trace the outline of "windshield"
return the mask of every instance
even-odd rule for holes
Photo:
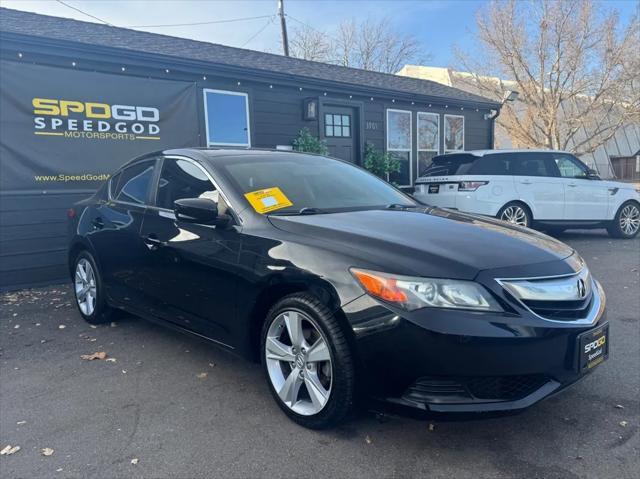
[[[370,173],[344,162],[320,156],[287,153],[280,155],[257,155],[253,157],[239,156],[226,158],[218,164],[235,184],[236,187],[259,213],[287,214],[310,213],[325,213],[392,205],[396,207],[414,207],[418,204],[413,200]],[[268,200],[267,207],[261,210],[253,201],[254,195],[262,195],[257,199]],[[265,198],[264,192],[270,196]]]

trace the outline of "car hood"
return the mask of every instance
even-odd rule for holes
[[[439,277],[473,278],[482,270],[507,268],[562,260],[573,254],[573,250],[563,243],[535,231],[515,226],[496,220],[439,208],[422,208],[407,210],[372,210],[310,215],[286,216],[269,216],[271,223],[280,230],[305,237],[324,246],[352,257],[355,263],[351,266],[384,268],[387,272]]]

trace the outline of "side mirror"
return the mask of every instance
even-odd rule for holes
[[[593,169],[589,168],[587,174],[587,178],[590,179],[595,180],[599,180],[601,179],[597,171]]]
[[[203,198],[186,198],[174,201],[174,212],[177,220],[184,222],[211,225],[222,225],[228,223],[230,219],[228,215],[219,215],[218,210],[217,203],[209,199]]]

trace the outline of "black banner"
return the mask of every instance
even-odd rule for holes
[[[196,90],[195,83],[166,80],[147,79],[123,75],[99,73],[3,61],[0,67],[0,191],[94,189],[123,163],[138,155],[160,149],[200,145]]]

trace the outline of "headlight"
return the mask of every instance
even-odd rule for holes
[[[503,311],[501,307],[485,288],[476,282],[471,281],[401,276],[352,268],[350,271],[367,293],[374,297],[401,307],[410,311],[426,307],[461,309],[481,311]]]

